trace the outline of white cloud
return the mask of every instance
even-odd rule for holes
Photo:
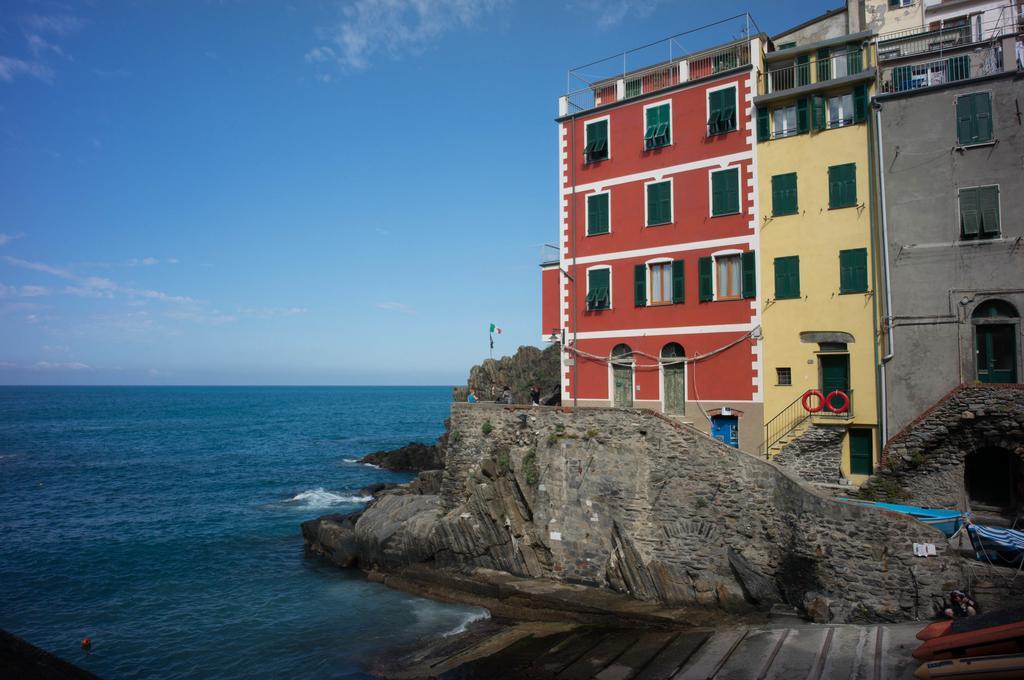
[[[261,318],[290,317],[308,313],[309,309],[301,307],[289,307],[285,308],[271,307],[260,307],[256,308],[243,308],[238,311],[239,315]]]
[[[52,15],[29,14],[22,18],[23,27],[27,30],[39,33],[48,33],[56,35],[66,35],[81,29],[88,23],[83,19],[68,14]]]
[[[0,233],[0,246],[3,246],[12,241],[20,238],[24,235],[20,234],[12,234]]]
[[[379,309],[398,312],[406,314],[415,314],[415,310],[406,304],[398,302],[381,302],[374,305]]]
[[[371,57],[382,54],[395,58],[420,53],[448,32],[473,26],[478,19],[504,4],[506,0],[356,0],[341,7],[341,21],[333,27],[319,31],[321,39],[331,44],[317,46],[307,52],[304,59],[310,63],[336,62],[345,68],[360,69],[368,67]]]
[[[35,61],[27,61],[17,58],[0,55],[0,80],[7,82],[14,82],[15,79],[21,76],[27,76],[35,78],[43,82],[48,83],[52,82],[54,73],[52,69],[41,62]]]
[[[6,255],[0,256],[0,260],[17,267],[45,273],[71,282],[75,285],[66,286],[62,291],[66,293],[85,297],[104,298],[110,298],[118,294],[134,298],[148,299],[171,303],[182,303],[199,304],[198,300],[185,296],[171,295],[160,291],[122,286],[111,280],[103,277],[89,276],[79,276],[65,269],[43,263],[24,260]]]
[[[645,18],[652,14],[662,0],[580,0],[572,5],[596,16],[595,20],[598,26],[603,29],[609,28],[618,24],[630,14],[638,18]]]
[[[82,362],[53,362],[41,361],[29,366],[29,368],[40,370],[92,370],[92,367]]]

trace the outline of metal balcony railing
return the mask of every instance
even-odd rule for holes
[[[1024,23],[1024,15],[1018,15],[1012,3],[996,8],[988,9],[982,13],[946,22],[942,25],[916,28],[881,34],[876,38],[877,58],[880,63],[911,56],[944,52],[979,43],[986,43],[1005,35],[1020,34]]]
[[[844,406],[844,400],[839,396],[833,396],[831,400],[831,404],[825,404],[821,410],[811,415],[816,418],[839,419],[848,419],[853,418],[854,412],[854,395],[852,389],[842,391],[847,395]]]
[[[637,97],[750,64],[750,39],[757,27],[750,15],[745,13],[580,67],[569,70],[567,93],[559,100],[559,116],[576,114],[598,107]],[[694,42],[712,42],[726,43],[711,49],[689,50]],[[736,35],[744,36],[737,40]]]
[[[763,90],[766,94],[788,90],[814,83],[821,83],[862,72],[865,67],[863,51],[859,48],[849,48],[831,54],[825,58],[809,55],[807,61],[799,61],[778,67],[768,68],[763,75]]]
[[[557,265],[560,261],[560,255],[559,246],[552,244],[544,244],[540,245],[539,263],[543,268],[544,266]]]

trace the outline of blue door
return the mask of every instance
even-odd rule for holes
[[[717,415],[712,417],[711,421],[711,433],[713,437],[735,448],[738,448],[738,420],[737,416],[725,416]]]

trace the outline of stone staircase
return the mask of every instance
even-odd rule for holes
[[[772,460],[787,446],[806,432],[811,424],[811,419],[807,418],[798,424],[769,447],[766,453],[767,459]]]

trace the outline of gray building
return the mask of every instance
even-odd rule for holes
[[[1022,382],[1022,341],[1020,317],[1024,307],[1024,69],[1021,21],[1015,20],[987,30],[983,24],[930,29],[877,38],[881,85],[874,107],[878,149],[877,186],[881,208],[878,229],[881,242],[879,270],[886,283],[880,346],[883,387],[883,435],[887,440],[960,384]]]

